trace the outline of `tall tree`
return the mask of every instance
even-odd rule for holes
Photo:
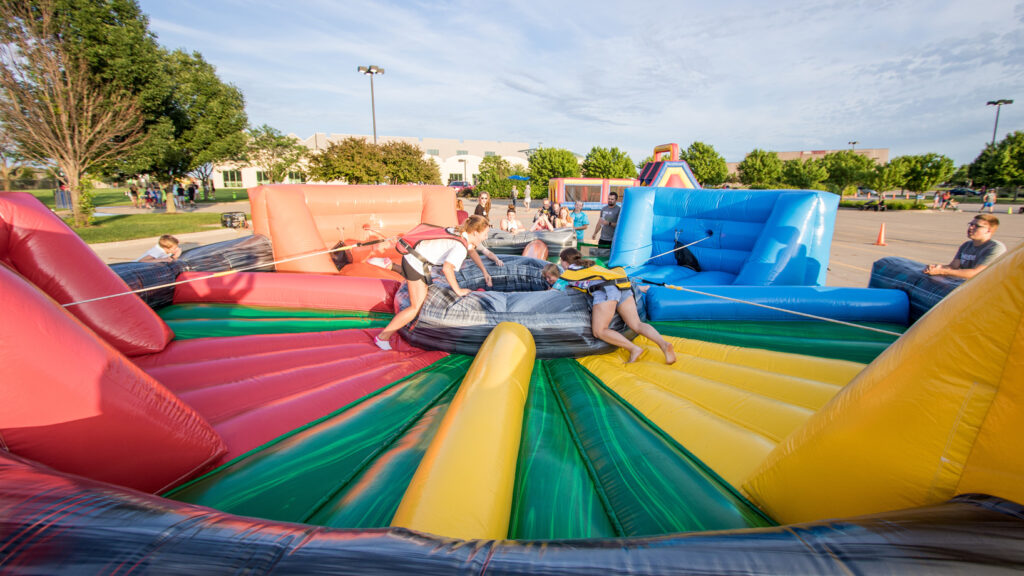
[[[529,159],[529,168],[533,187],[547,190],[550,179],[564,177],[579,177],[581,173],[579,164],[574,154],[569,150],[553,148],[541,148],[531,155]]]
[[[609,149],[594,146],[587,155],[582,164],[581,169],[584,176],[590,178],[635,178],[637,174],[636,166],[627,154],[616,147]]]
[[[308,149],[295,137],[286,135],[274,128],[265,124],[258,127],[251,127],[248,132],[248,138],[244,147],[243,160],[263,171],[271,183],[279,183],[283,181],[288,172],[308,156]]]
[[[908,190],[918,193],[928,191],[941,182],[945,182],[953,173],[954,165],[953,160],[941,154],[929,153],[924,155],[909,156],[911,160],[907,165],[904,175],[904,187]]]
[[[728,175],[728,169],[726,161],[712,146],[695,140],[681,155],[683,160],[687,162],[699,183],[704,187],[716,187],[724,183]]]
[[[828,173],[828,178],[824,181],[834,193],[842,194],[849,187],[865,183],[874,165],[874,160],[850,150],[844,150],[826,155],[822,160]]]
[[[484,157],[480,164],[476,189],[480,192],[487,192],[493,198],[501,198],[510,196],[513,183],[509,178],[514,172],[510,162],[498,155]]]
[[[364,138],[349,137],[340,142],[333,142],[323,151],[310,157],[308,165],[309,176],[315,181],[344,181],[351,184],[372,183],[380,182],[386,178],[386,170],[381,149]]]
[[[39,163],[57,165],[71,192],[74,222],[78,226],[87,225],[90,215],[88,201],[82,202],[82,180],[87,171],[133,149],[145,138],[142,113],[136,96],[116,82],[106,80],[94,70],[81,41],[82,32],[74,26],[79,21],[75,2],[0,0],[0,89],[0,119],[25,156]],[[119,29],[131,25],[112,16],[94,24],[114,38],[122,38]]]
[[[441,184],[439,166],[432,160],[424,158],[423,150],[417,146],[410,143],[399,141],[394,141],[380,145],[383,161],[386,171],[388,181],[392,184],[413,183],[420,182],[428,184]]]
[[[4,127],[0,122],[0,190],[4,190],[9,191],[13,189],[13,181],[18,178],[26,170],[27,166],[25,159],[18,150],[14,141]]]
[[[867,174],[865,178],[865,184],[880,193],[884,193],[901,186],[905,181],[906,177],[905,172],[907,163],[890,161],[884,165],[875,165]]]
[[[811,158],[806,160],[794,159],[783,162],[782,181],[785,185],[800,189],[820,189],[823,182],[828,178],[828,171],[822,161]]]
[[[738,169],[741,182],[751,188],[758,189],[765,189],[775,187],[780,183],[782,175],[782,163],[777,154],[773,152],[755,149],[739,164]]]

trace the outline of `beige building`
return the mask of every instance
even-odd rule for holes
[[[474,177],[479,174],[480,163],[487,156],[500,156],[515,166],[527,167],[529,146],[526,142],[518,142],[379,136],[377,140],[378,144],[393,142],[406,142],[417,146],[423,150],[425,158],[432,160],[439,166],[442,182],[463,181],[474,182]],[[212,178],[216,188],[246,188],[268,183],[262,171],[254,167],[225,164],[215,167]],[[314,153],[325,149],[332,143],[340,142],[349,137],[364,138],[372,142],[372,135],[316,133],[304,139],[291,134]],[[301,171],[294,171],[285,179],[286,183],[299,183],[304,181]]]
[[[819,160],[832,153],[843,151],[844,150],[807,150],[800,151],[776,152],[780,160],[784,161],[793,160],[802,160],[817,159]],[[873,149],[863,148],[865,149],[853,149],[855,153],[865,156],[874,160],[876,164],[886,164],[889,160],[889,148]],[[740,162],[729,162],[727,165],[729,174],[737,174]]]

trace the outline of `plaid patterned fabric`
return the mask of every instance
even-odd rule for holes
[[[551,255],[557,255],[562,249],[576,246],[575,230],[571,228],[562,228],[550,231],[522,232],[513,234],[495,229],[490,230],[484,246],[496,254],[509,254],[520,255],[528,244],[535,239],[540,239],[546,244]]]
[[[901,290],[907,293],[910,305],[910,314],[909,323],[913,323],[938,303],[947,295],[962,284],[964,280],[945,276],[931,276],[924,274],[925,264],[910,259],[898,257],[887,257],[874,262],[868,288],[892,288]]]
[[[254,271],[273,271],[273,255],[269,239],[265,236],[255,235],[198,247],[184,252],[179,260],[171,262],[156,262],[144,263],[136,262],[112,264],[111,267],[126,283],[131,290],[135,290],[174,282],[180,273],[187,270],[217,272],[232,270],[257,265],[266,264]],[[157,309],[173,303],[174,287],[168,287],[141,293],[137,295],[152,308]]]
[[[521,324],[530,330],[536,342],[538,358],[577,357],[611,351],[613,347],[594,337],[591,330],[591,297],[575,290],[560,291],[549,290],[540,273],[546,262],[524,257],[504,256],[505,267],[498,267],[485,258],[485,264],[493,282],[493,288],[458,299],[435,267],[434,280],[417,320],[400,331],[410,343],[423,348],[473,355],[494,327],[501,322],[509,321]],[[468,260],[456,275],[460,286],[473,290],[485,287],[482,272]],[[631,339],[636,336],[616,314],[610,327]],[[402,309],[409,305],[407,288],[403,286],[396,296]],[[641,319],[646,317],[642,293],[636,292]]]

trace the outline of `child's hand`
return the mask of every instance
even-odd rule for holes
[[[462,287],[454,289],[454,290],[457,296],[461,298],[471,293],[470,289],[460,288]]]
[[[484,274],[483,274],[486,286],[489,288],[493,287],[492,279],[490,275],[485,271],[484,270]]]

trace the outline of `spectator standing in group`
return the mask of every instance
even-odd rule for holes
[[[483,191],[479,196],[479,200],[473,215],[477,215],[481,216],[488,221],[490,225],[490,220],[489,218],[492,206],[489,193]]]
[[[140,200],[138,187],[133,183],[129,188],[129,194],[134,208],[140,208]]]
[[[926,275],[943,276],[964,279],[972,278],[989,265],[999,256],[1006,252],[1005,245],[992,237],[999,225],[999,220],[995,216],[986,214],[979,214],[969,223],[967,231],[968,240],[961,245],[949,265],[934,264],[928,265],[924,271]]]
[[[460,225],[468,218],[469,214],[465,209],[463,199],[457,197],[456,202],[456,208],[457,224]]]
[[[554,223],[554,228],[558,229],[561,228],[569,228],[573,227],[573,219],[567,207],[562,206]]]
[[[577,245],[583,244],[585,231],[590,223],[587,215],[583,210],[583,201],[575,201],[574,210],[571,215],[572,219],[572,225],[575,230]]]
[[[187,194],[189,202],[190,208],[196,208],[195,199],[197,189],[196,185],[194,181],[190,181],[189,185],[187,188]]]
[[[551,220],[552,226],[554,228],[558,228],[557,222],[561,209],[561,204],[556,201],[551,203],[549,219]]]
[[[210,199],[215,201],[216,197],[216,191],[215,186],[212,180],[209,181]]]
[[[606,205],[601,207],[600,216],[593,234],[591,238],[598,238],[598,248],[610,248],[613,240],[621,208],[617,203],[619,195],[615,192],[610,192],[608,196],[608,201]]]
[[[517,186],[513,185],[510,195],[511,199],[511,207],[516,207],[518,195],[519,194]]]
[[[516,211],[513,206],[509,206],[506,217],[501,220],[500,225],[500,230],[514,234],[522,231],[522,227],[517,218],[516,217]]]
[[[552,212],[550,200],[546,198],[542,202],[542,206],[538,210],[534,217],[534,222],[542,218],[548,219],[551,224],[552,216]]]
[[[997,201],[997,195],[995,191],[991,189],[988,189],[983,196],[983,205],[979,212],[981,212],[986,208],[988,208],[988,211],[991,215],[994,211],[994,207]]]

